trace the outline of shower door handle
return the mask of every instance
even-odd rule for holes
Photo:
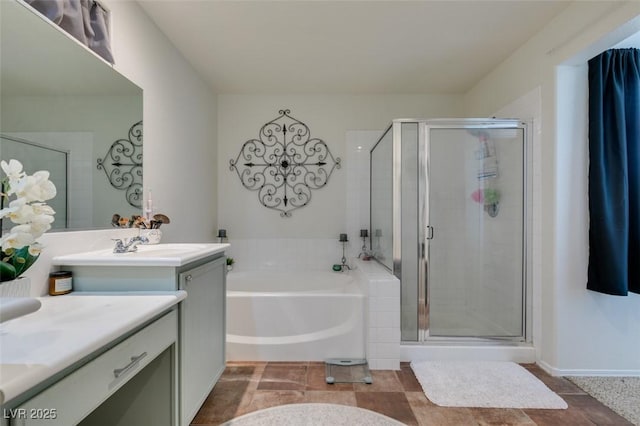
[[[434,237],[434,228],[431,226],[427,226],[426,229],[426,239],[429,240],[433,239]]]

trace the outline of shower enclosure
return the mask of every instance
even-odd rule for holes
[[[459,338],[525,341],[530,334],[527,323],[527,205],[528,186],[526,124],[518,120],[474,119],[454,120],[394,120],[371,150],[371,249],[375,259],[401,280],[401,337],[404,343]]]

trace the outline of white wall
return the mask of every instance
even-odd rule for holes
[[[217,197],[216,172],[216,124],[217,108],[215,96],[190,66],[135,2],[107,0],[112,16],[113,48],[116,64],[115,68],[144,90],[144,187],[153,189],[154,206],[171,218],[172,223],[163,227],[164,234],[163,241],[212,241],[217,218],[216,201]],[[25,275],[32,278],[33,285],[32,294],[45,294],[47,290],[47,275],[51,267],[50,260],[53,255],[107,247],[113,243],[109,240],[118,232],[106,230],[65,233],[47,233],[42,241],[47,245],[40,259]]]
[[[201,242],[212,241],[217,218],[216,203],[217,196],[216,173],[216,97],[182,56],[135,2],[108,0],[106,5],[111,9],[113,27],[112,40],[116,69],[143,89],[144,107],[144,185],[147,191],[152,188],[154,209],[169,216],[173,223],[163,227],[163,241]]]
[[[569,88],[579,83],[578,74],[557,68],[569,62],[585,64],[586,60],[620,41],[639,29],[637,19],[629,24],[640,12],[640,2],[575,2],[477,85],[465,96],[466,110],[469,115],[487,115],[540,85],[542,97],[541,158],[541,205],[540,220],[542,232],[540,269],[541,291],[541,321],[540,360],[542,365],[554,374],[640,374],[640,320],[638,316],[640,297],[635,295],[624,298],[595,294],[586,290],[586,270],[587,232],[585,211],[586,159],[585,153],[586,137],[584,115],[584,100],[574,97],[580,92]]]
[[[460,96],[424,95],[370,95],[366,96],[344,95],[235,95],[230,94],[218,96],[218,221],[219,227],[226,229],[231,238],[338,238],[339,233],[345,233],[346,221],[347,170],[348,166],[346,136],[348,130],[383,130],[393,118],[423,117],[446,117],[460,115]],[[311,131],[311,137],[320,138],[326,142],[333,155],[342,159],[342,168],[334,171],[326,187],[313,191],[310,205],[293,211],[291,217],[282,218],[277,211],[268,209],[259,204],[256,192],[245,189],[241,184],[235,171],[229,170],[229,160],[236,158],[243,142],[256,137],[263,124],[277,117],[279,109],[290,109],[293,117],[305,123]]]

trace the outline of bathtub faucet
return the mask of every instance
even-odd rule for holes
[[[346,268],[346,270],[351,270],[351,268],[346,262],[346,260],[343,256],[341,265],[341,272],[344,272]]]

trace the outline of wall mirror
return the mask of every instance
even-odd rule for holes
[[[134,138],[141,145],[142,90],[119,73],[110,65],[27,5],[17,0],[2,0],[0,4],[0,133],[0,158],[4,160],[15,158],[22,162],[29,174],[41,169],[49,170],[60,194],[50,203],[56,211],[53,230],[70,229],[92,229],[109,227],[114,212],[124,216],[141,213],[141,209],[134,206],[142,204],[142,169],[141,146],[136,159],[121,157],[118,161],[107,156],[114,143]],[[139,162],[134,171],[139,182],[138,200],[128,197],[126,189],[118,188],[108,179],[105,170],[97,167],[99,158],[107,162]]]

